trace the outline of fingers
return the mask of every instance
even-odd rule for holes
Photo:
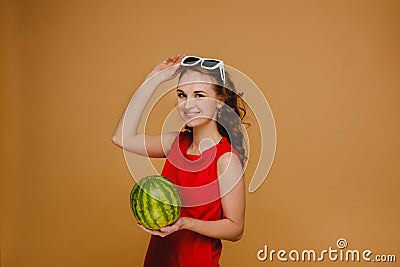
[[[165,64],[169,67],[170,66],[177,64],[179,64],[181,61],[186,55],[187,54],[175,54],[177,55],[166,58],[163,62]]]
[[[139,224],[137,224],[139,228],[140,228],[146,232],[147,233],[151,235],[156,235],[162,237],[168,236],[167,235],[171,232],[164,232],[160,230],[160,231],[151,230]]]
[[[164,233],[169,233],[167,234],[174,232],[178,230],[176,226],[166,226],[168,227],[164,227],[159,230]]]
[[[171,227],[167,226],[165,227],[163,227],[159,230],[162,232],[168,233],[172,232],[171,229]]]
[[[180,63],[182,60],[186,55],[187,54],[177,54],[177,55],[169,57],[163,60],[161,63],[154,67],[152,71],[147,75],[146,80],[158,73],[173,66],[174,68],[171,69],[172,72],[168,72],[167,75],[169,77],[165,77],[165,80],[169,80],[175,77],[179,73]]]
[[[167,226],[161,228],[160,231],[166,233],[171,233],[177,231],[181,228],[183,223],[182,224],[182,220],[180,217],[174,224]]]

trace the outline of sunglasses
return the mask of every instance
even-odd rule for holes
[[[205,69],[210,70],[214,70],[218,68],[219,68],[222,81],[225,83],[225,75],[224,64],[222,60],[208,58],[204,58],[193,56],[186,56],[182,59],[181,63],[181,66],[192,66],[196,65],[200,63],[200,66]]]

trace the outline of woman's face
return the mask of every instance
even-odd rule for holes
[[[179,113],[187,126],[192,127],[197,127],[210,122],[215,121],[218,99],[214,87],[215,87],[213,78],[194,71],[188,71],[181,76],[177,90],[177,101]]]

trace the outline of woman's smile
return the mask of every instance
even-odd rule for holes
[[[184,117],[190,119],[198,116],[201,112],[186,111],[182,112],[184,113]]]

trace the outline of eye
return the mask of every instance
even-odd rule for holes
[[[183,93],[181,92],[178,92],[177,95],[179,98],[183,98],[187,96]]]
[[[202,94],[198,93],[194,96],[199,97],[206,97]]]

